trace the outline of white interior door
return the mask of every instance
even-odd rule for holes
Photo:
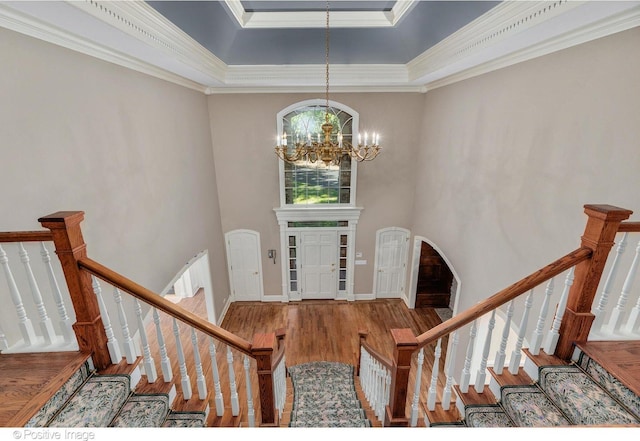
[[[301,299],[335,299],[337,295],[337,231],[315,231],[313,232],[304,232],[300,234],[301,264],[300,272],[301,290]]]
[[[397,298],[403,295],[406,276],[406,264],[408,253],[408,243],[410,232],[404,229],[392,227],[378,231],[376,238],[376,262],[374,270],[374,293],[377,298],[384,297]]]
[[[226,234],[227,258],[229,269],[230,282],[233,296],[236,301],[257,301],[261,300],[263,291],[262,272],[261,264],[260,237],[258,232],[247,230],[235,230]]]

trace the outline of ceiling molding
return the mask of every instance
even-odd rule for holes
[[[407,64],[410,82],[422,84],[429,89],[449,84],[580,44],[637,26],[640,3],[636,1],[614,2],[600,2],[559,0],[555,2],[507,2],[503,3],[414,59]]]
[[[455,72],[438,72],[433,78],[423,77],[420,83],[424,84],[425,92],[510,66],[587,42],[640,26],[640,6],[636,6],[619,13],[566,33],[561,36],[551,38],[516,51],[466,69],[462,68]],[[455,66],[450,66],[451,70],[456,71]]]
[[[70,33],[65,29],[61,29],[1,4],[0,5],[0,26],[4,28],[84,54],[111,63],[191,89],[205,93],[207,87],[200,82],[193,81],[180,74],[176,74],[168,70],[123,53],[113,50],[84,38]]]
[[[246,87],[264,87],[268,86],[279,87],[326,87],[326,65],[292,65],[282,66],[278,65],[270,66],[258,65],[260,66],[228,66],[225,85],[235,87],[241,86]],[[329,74],[332,87],[347,87],[355,85],[361,86],[406,86],[408,77],[406,65],[331,65]]]
[[[109,62],[207,94],[220,93],[315,92],[325,88],[325,65],[247,66],[227,65],[143,1],[122,1],[76,0],[72,1],[0,3],[0,26]],[[408,63],[395,65],[331,65],[331,92],[424,92],[634,27],[640,26],[640,1],[602,2],[558,0],[530,2],[511,1],[502,3]],[[410,9],[412,1],[397,2],[395,7],[401,4]]]
[[[326,28],[326,11],[304,11],[294,12],[290,11],[258,12],[249,12],[245,10],[240,0],[223,0],[240,26],[245,29],[304,28]],[[332,28],[365,28],[394,27],[418,0],[400,0],[395,3],[391,11],[330,11],[330,22]]]

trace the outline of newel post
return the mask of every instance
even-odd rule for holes
[[[275,406],[272,360],[277,341],[275,332],[266,334],[254,334],[251,352],[256,360],[257,368],[259,397],[261,410],[261,427],[277,427],[277,414]]]
[[[76,320],[73,326],[78,342],[80,351],[91,352],[94,365],[98,369],[104,368],[111,364],[111,361],[107,346],[107,338],[101,317],[97,298],[92,287],[91,275],[87,272],[80,269],[78,265],[78,260],[87,256],[86,247],[80,226],[84,218],[84,211],[62,211],[38,219],[42,226],[50,230],[52,234],[56,252],[61,264],[75,312]]]
[[[406,405],[408,390],[408,383],[411,365],[412,354],[418,349],[418,344],[415,336],[411,329],[391,329],[391,333],[395,343],[391,376],[390,395],[390,400],[386,410],[384,426],[387,427],[391,426],[408,427],[409,421],[406,415]]]
[[[632,211],[608,205],[584,205],[588,218],[580,246],[589,248],[593,252],[591,258],[580,263],[575,268],[575,278],[570,290],[566,308],[560,328],[559,340],[556,348],[555,355],[567,361],[572,355],[574,342],[586,341],[595,317],[591,312],[592,306],[601,277],[610,251],[614,243],[615,236],[622,221],[630,217]]]
[[[361,365],[362,347],[363,343],[365,342],[368,335],[368,331],[366,330],[360,330],[358,331],[359,337],[359,343],[357,357],[356,374],[359,378],[360,374]]]

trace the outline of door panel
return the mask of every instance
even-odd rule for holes
[[[376,245],[376,262],[374,286],[374,294],[378,297],[400,297],[404,290],[408,245],[409,232],[405,229],[391,228],[378,231]]]
[[[235,300],[240,301],[257,301],[261,300],[263,288],[262,283],[262,272],[260,256],[260,241],[258,232],[246,230],[236,230],[226,234],[227,252],[230,280],[232,290]]]
[[[335,299],[337,294],[337,235],[336,231],[315,231],[301,233],[301,277],[302,299]]]

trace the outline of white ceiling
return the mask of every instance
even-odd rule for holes
[[[76,0],[72,1],[0,1],[0,26],[207,93],[298,91],[317,91],[325,88],[325,48],[326,2],[312,0],[299,1],[161,1],[157,2]],[[332,0],[330,4],[330,82],[332,91],[425,91],[640,25],[640,1],[430,1],[410,0],[348,1]]]

